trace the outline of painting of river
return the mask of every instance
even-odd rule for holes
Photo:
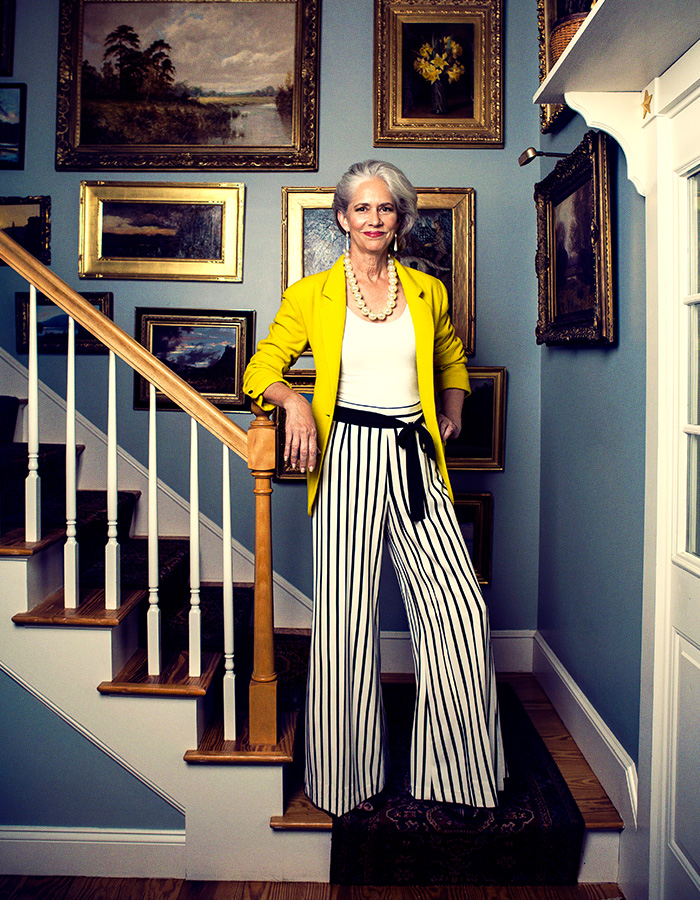
[[[83,0],[83,24],[81,49],[80,144],[94,146],[139,146],[291,147],[297,3],[284,0],[277,2],[193,2],[186,0],[148,0],[126,3],[109,0]]]

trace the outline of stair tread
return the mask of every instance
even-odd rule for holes
[[[19,613],[12,617],[12,621],[19,625],[38,626],[105,627],[117,627],[148,593],[145,589],[122,589],[120,606],[116,609],[105,609],[105,591],[102,587],[86,591],[76,609],[66,609],[64,605],[64,592],[62,588],[42,603],[28,611]]]
[[[239,729],[237,739],[233,741],[224,741],[223,719],[221,711],[214,715],[208,725],[197,749],[188,750],[183,757],[188,763],[209,764],[244,764],[291,763],[293,759],[293,750],[299,710],[280,711],[279,720],[280,731],[278,743],[274,746],[253,744],[249,743],[249,735],[247,718]]]
[[[37,542],[25,542],[25,527],[17,527],[8,531],[0,537],[0,556],[31,556],[39,552],[52,544],[65,539],[65,528],[56,528],[49,531]]]
[[[149,677],[147,653],[145,649],[138,649],[113,681],[102,682],[98,687],[99,693],[110,694],[149,696],[194,697],[204,696],[208,691],[224,656],[220,653],[204,651],[201,656],[201,676],[191,677],[189,673],[189,652],[182,651],[171,656],[164,664],[160,675]]]

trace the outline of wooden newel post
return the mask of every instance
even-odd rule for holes
[[[274,627],[272,581],[271,508],[272,480],[275,464],[275,428],[267,413],[252,403],[252,412],[256,417],[248,431],[248,466],[255,480],[255,574],[254,597],[254,651],[253,670],[249,691],[249,739],[251,744],[275,745],[278,740],[277,717],[277,677],[274,658]]]

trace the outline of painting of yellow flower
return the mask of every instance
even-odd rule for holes
[[[470,118],[473,114],[473,57],[474,29],[469,23],[439,23],[428,28],[422,23],[405,23],[403,25],[403,53],[404,67],[403,90],[403,114],[407,116],[426,115],[430,117],[455,115],[461,118]]]

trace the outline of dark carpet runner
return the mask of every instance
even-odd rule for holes
[[[373,813],[354,811],[334,820],[331,857],[331,883],[346,885],[560,885],[576,884],[584,830],[584,822],[563,778],[510,685],[499,685],[503,734],[509,774],[499,808],[492,810],[452,807],[436,802],[415,801],[408,791],[409,745],[415,690],[412,684],[385,684],[384,691],[390,740],[391,770],[384,803]]]

